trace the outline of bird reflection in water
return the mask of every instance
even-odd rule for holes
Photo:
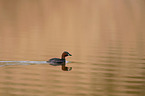
[[[66,67],[65,64],[62,64],[62,70],[65,71],[71,71],[72,69],[72,67]]]

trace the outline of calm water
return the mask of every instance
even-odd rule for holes
[[[145,96],[145,25],[145,0],[71,0],[0,0],[0,72],[0,96]],[[72,55],[72,57],[67,57],[67,61],[71,61],[66,65],[73,68],[71,71],[62,71],[60,66],[52,66],[46,63],[47,60],[54,57],[60,57],[63,51],[69,51]]]

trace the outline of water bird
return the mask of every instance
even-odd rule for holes
[[[64,51],[62,54],[61,58],[52,58],[47,61],[45,61],[51,65],[56,66],[57,66],[61,65],[62,67],[63,72],[64,71],[68,71],[72,70],[72,67],[68,67],[64,66],[66,65],[66,62],[65,57],[69,56],[73,56],[69,53],[70,52]]]

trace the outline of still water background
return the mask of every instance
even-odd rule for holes
[[[0,96],[145,96],[145,31],[145,0],[0,0],[0,66]],[[53,57],[60,57],[63,51],[69,51],[73,56],[66,59],[72,62],[66,65],[73,68],[71,71],[62,71],[60,66],[56,67],[48,64],[41,64],[40,61],[45,61]],[[25,64],[16,62],[9,62],[7,61],[36,61],[37,63],[30,64],[25,62]]]

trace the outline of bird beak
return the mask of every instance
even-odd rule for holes
[[[68,56],[73,56],[70,54],[68,54]]]

